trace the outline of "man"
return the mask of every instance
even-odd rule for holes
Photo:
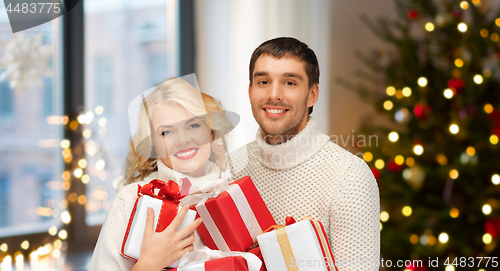
[[[256,140],[230,154],[236,179],[247,175],[251,177],[277,223],[284,224],[285,216],[292,216],[298,220],[310,215],[324,224],[339,270],[378,270],[380,251],[379,193],[377,184],[370,169],[363,160],[330,141],[328,136],[318,131],[314,119],[309,116],[319,96],[319,66],[314,52],[305,44],[293,38],[278,38],[264,42],[254,52],[250,61],[250,82],[248,91],[254,117],[260,126]]]

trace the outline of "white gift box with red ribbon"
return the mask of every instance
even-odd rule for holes
[[[153,208],[155,217],[154,220],[154,228],[156,232],[161,232],[169,225],[180,209],[178,202],[183,197],[179,195],[177,184],[171,180],[166,184],[160,180],[155,179],[143,187],[138,186],[138,198],[133,209],[120,251],[122,255],[130,259],[137,260],[140,256],[140,252],[146,224],[147,212],[148,207]],[[185,228],[190,223],[195,220],[196,212],[192,210],[188,211],[178,228],[178,230]],[[174,268],[179,266],[180,262],[178,260],[168,267]]]

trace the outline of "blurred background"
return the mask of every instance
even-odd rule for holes
[[[453,270],[460,267],[460,257],[487,257],[500,254],[496,244],[500,235],[498,137],[500,133],[500,97],[497,68],[500,57],[498,1],[480,0],[377,0],[314,0],[231,1],[227,0],[81,0],[67,14],[44,24],[13,34],[7,14],[8,5],[0,5],[0,270],[86,270],[100,229],[116,193],[113,183],[123,173],[130,135],[127,106],[134,97],[168,78],[196,73],[201,90],[220,100],[224,108],[241,115],[241,123],[231,134],[230,150],[234,150],[255,139],[257,128],[248,99],[248,66],[252,51],[265,40],[281,36],[292,36],[308,44],[317,54],[320,67],[320,98],[312,114],[322,132],[330,135],[332,141],[365,159],[378,181],[381,193],[381,236],[382,258],[394,260],[393,270]],[[396,267],[396,260],[424,260],[423,268],[414,263]],[[496,270],[476,261],[471,270]],[[428,257],[440,257],[436,268],[428,261]]]

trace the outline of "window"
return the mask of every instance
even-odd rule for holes
[[[48,77],[43,79],[43,113],[42,115],[46,117],[53,115],[54,108],[53,97],[54,99],[53,90],[52,78]]]
[[[149,56],[148,66],[149,68],[150,80],[149,84],[152,86],[156,85],[163,82],[166,78],[167,74],[167,58],[166,54],[153,54]]]
[[[59,19],[44,24],[13,35],[4,11],[0,9],[0,41],[8,46],[0,46],[0,67],[5,68],[2,72],[4,78],[0,82],[0,224],[0,238],[16,236],[28,236],[39,233],[45,236],[51,226],[59,227],[61,222],[59,215],[66,206],[60,204],[65,199],[65,192],[62,188],[61,174],[63,170],[64,163],[61,158],[59,143],[63,136],[63,125],[57,123],[49,116],[56,115],[62,116],[62,98],[61,51],[59,45],[61,35]],[[10,249],[7,253],[14,253]]]
[[[5,81],[0,81],[0,117],[8,117],[12,116],[13,112],[13,106],[12,91],[9,85],[9,82]]]
[[[8,175],[5,173],[0,173],[0,227],[4,228],[10,225],[10,196],[8,193],[10,190],[10,181]]]
[[[114,84],[113,71],[113,60],[111,56],[97,56],[94,61],[94,71],[95,85],[94,89],[96,98],[95,100],[96,106],[101,106],[107,110],[103,112],[107,116],[112,111],[112,101],[114,92],[113,89]]]
[[[154,0],[145,2],[140,0],[120,1],[87,0],[84,4],[85,20],[85,113],[92,117],[85,127],[86,131],[85,148],[87,165],[85,171],[89,179],[87,186],[86,222],[89,226],[102,224],[117,192],[113,184],[123,172],[125,160],[129,150],[129,142],[131,137],[128,119],[128,104],[139,94],[170,77],[178,76],[177,49],[177,1]]]
[[[127,109],[128,103],[141,92],[170,77],[179,75],[178,50],[177,24],[178,0],[118,1],[87,0],[70,11],[76,16],[65,16],[15,35],[11,34],[11,30],[4,6],[0,4],[0,74],[5,67],[4,56],[13,57],[3,44],[12,44],[11,48],[23,48],[15,45],[31,43],[31,48],[44,49],[50,53],[43,60],[26,62],[29,51],[22,52],[15,58],[28,66],[44,70],[35,76],[41,79],[40,84],[19,80],[26,85],[10,87],[9,83],[20,79],[10,76],[0,76],[0,145],[0,257],[11,256],[14,263],[22,241],[29,240],[30,248],[22,251],[25,260],[29,260],[29,254],[41,246],[52,243],[54,249],[60,235],[48,236],[48,230],[55,226],[59,233],[68,233],[68,239],[62,242],[63,247],[90,249],[94,245],[101,225],[117,192],[112,183],[122,172],[130,138]],[[84,159],[83,176],[77,177],[76,170]],[[62,221],[70,214],[71,223],[62,230]],[[85,114],[87,122],[78,125],[79,113]],[[188,67],[194,67],[194,61],[191,56]],[[62,138],[68,138],[70,145],[63,144]],[[57,264],[64,263],[64,257],[56,260]],[[192,10],[187,17],[192,20]]]

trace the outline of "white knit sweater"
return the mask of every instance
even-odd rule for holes
[[[90,263],[90,270],[131,270],[136,262],[121,255],[120,251],[122,243],[133,207],[137,198],[138,185],[142,186],[154,179],[160,179],[164,181],[172,180],[179,183],[180,179],[187,176],[166,166],[158,159],[158,171],[152,173],[142,181],[133,183],[121,188],[115,198],[104,222]],[[205,181],[218,178],[219,172],[217,168],[209,161],[205,166],[205,175],[201,177],[188,177],[193,185],[190,190],[190,193],[194,193],[199,192],[199,185],[204,183]],[[204,246],[201,240],[197,234],[195,246],[198,247]]]
[[[249,174],[277,223],[284,224],[286,216],[293,216],[296,220],[309,216],[322,222],[328,235],[333,253],[340,271],[349,270],[378,270],[380,251],[380,226],[379,216],[380,208],[378,187],[371,171],[363,160],[330,141],[328,136],[318,131],[314,119],[310,118],[305,128],[295,137],[280,145],[270,145],[265,142],[259,129],[256,140],[230,154],[234,177],[240,178]],[[363,265],[358,257],[363,257]]]

